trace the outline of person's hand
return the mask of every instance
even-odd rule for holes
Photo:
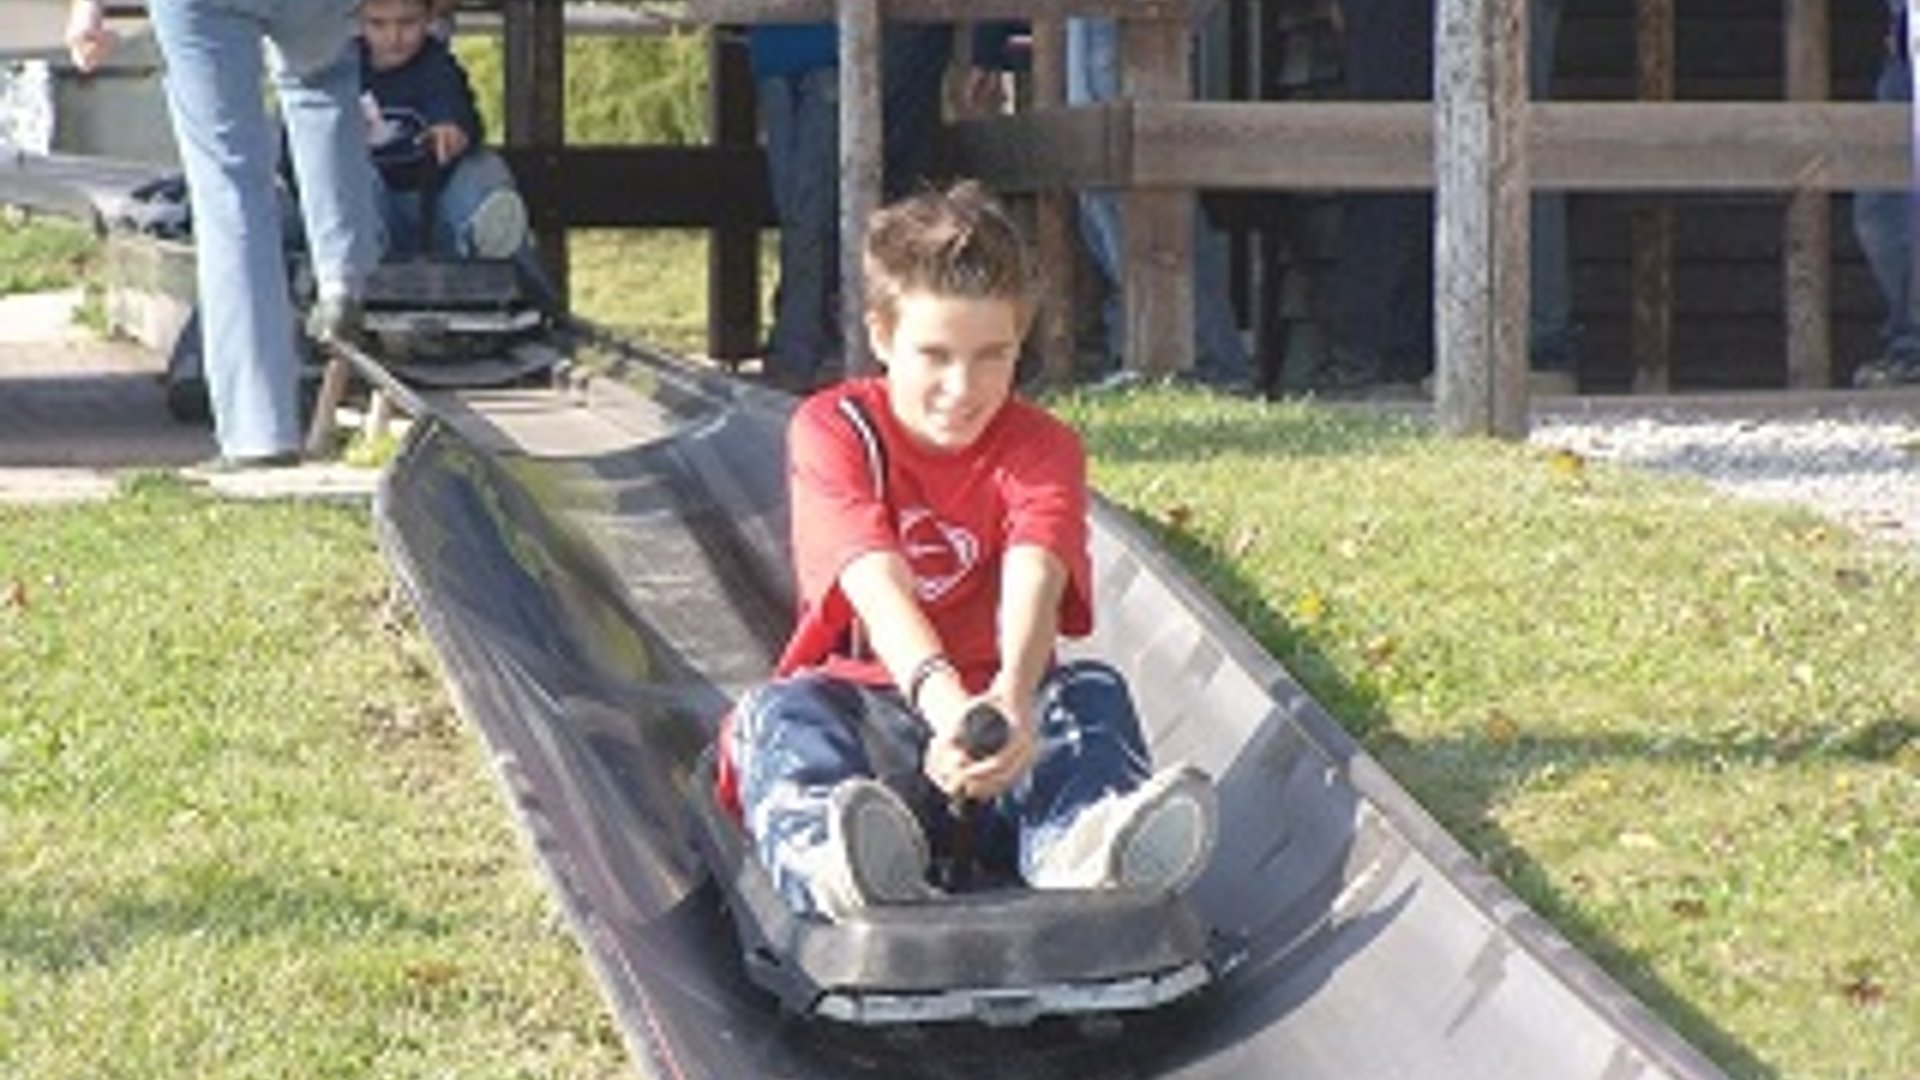
[[[931,781],[950,798],[987,801],[1007,791],[1029,771],[1039,750],[1029,704],[1020,698],[1007,695],[997,681],[980,697],[940,703],[928,718],[933,730],[923,761],[923,770]],[[997,753],[975,760],[962,743],[963,719],[968,711],[982,703],[996,709],[1008,720],[1008,739]]]
[[[106,25],[102,0],[72,0],[64,38],[74,65],[83,72],[92,72],[110,55],[117,43],[117,36]]]
[[[460,157],[468,147],[468,139],[465,131],[456,124],[443,123],[430,126],[421,134],[421,141],[430,149],[439,165],[444,166]]]

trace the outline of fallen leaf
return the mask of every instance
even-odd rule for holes
[[[1259,525],[1249,524],[1238,529],[1228,549],[1231,557],[1237,560],[1246,558],[1252,550],[1260,537]]]
[[[1176,530],[1185,531],[1190,523],[1194,513],[1191,508],[1184,504],[1176,504],[1165,511],[1164,518],[1168,526]]]
[[[1496,744],[1504,746],[1512,744],[1519,736],[1519,725],[1508,715],[1500,710],[1494,710],[1483,721],[1482,729],[1487,738]]]
[[[1551,472],[1557,477],[1570,480],[1583,478],[1586,460],[1582,455],[1575,451],[1565,448],[1555,448],[1548,453],[1547,460]]]
[[[1672,901],[1669,906],[1671,911],[1679,918],[1693,920],[1704,918],[1707,914],[1707,907],[1703,900],[1691,897],[1681,897]]]
[[[1368,639],[1363,648],[1363,654],[1368,665],[1376,668],[1386,666],[1393,658],[1397,650],[1397,641],[1389,635],[1381,634]]]
[[[1868,1007],[1882,1004],[1888,995],[1884,985],[1867,975],[1861,975],[1849,981],[1842,986],[1841,991],[1850,1003],[1860,1007]]]
[[[8,584],[6,591],[6,606],[14,610],[25,611],[29,605],[28,595],[25,583],[18,579],[13,579]]]
[[[1310,591],[1296,598],[1292,606],[1291,615],[1292,621],[1302,625],[1313,625],[1319,623],[1326,616],[1328,605],[1326,598],[1317,591]]]

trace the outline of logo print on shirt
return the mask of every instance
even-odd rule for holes
[[[979,561],[980,543],[974,535],[964,528],[941,521],[923,506],[902,509],[899,516],[899,534],[903,552],[915,577],[917,594],[923,602],[934,602],[948,594],[960,583]]]

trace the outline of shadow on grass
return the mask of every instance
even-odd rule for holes
[[[0,908],[0,968],[25,969],[56,977],[111,964],[147,942],[197,937],[217,942],[283,937],[317,946],[329,940],[398,933],[431,937],[447,932],[447,922],[390,899],[320,876],[288,877],[236,872],[205,862],[90,905],[55,896],[16,890]]]
[[[1391,415],[1339,410],[1304,403],[1280,403],[1263,406],[1231,399],[1210,403],[1175,397],[1172,392],[1152,391],[1134,401],[1107,401],[1086,392],[1048,402],[1073,419],[1092,459],[1115,465],[1167,461],[1185,463],[1218,456],[1279,457],[1299,458],[1389,454],[1432,437],[1429,429],[1408,419]],[[1257,422],[1249,422],[1258,409]]]
[[[1365,678],[1353,678],[1321,650],[1311,633],[1295,626],[1260,599],[1256,585],[1207,545],[1158,521],[1136,515],[1134,519],[1183,564],[1340,724],[1377,759],[1469,852],[1496,852],[1488,867],[1517,895],[1547,918],[1559,932],[1685,1038],[1734,1077],[1765,1080],[1782,1073],[1659,977],[1649,961],[1612,938],[1601,924],[1580,915],[1568,897],[1553,887],[1545,870],[1489,820],[1501,797],[1528,777],[1554,765],[1610,759],[1655,759],[1754,764],[1782,761],[1783,755],[1834,756],[1876,761],[1889,760],[1920,735],[1920,720],[1898,716],[1848,731],[1814,732],[1790,744],[1758,737],[1672,742],[1626,736],[1520,739],[1499,747],[1470,737],[1451,742],[1410,744],[1391,730],[1382,692]],[[1454,763],[1447,769],[1421,769],[1417,762],[1438,756]]]

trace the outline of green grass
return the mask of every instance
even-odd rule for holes
[[[90,230],[76,223],[58,219],[30,217],[0,206],[0,295],[71,288],[83,284],[97,267],[99,243]]]
[[[390,595],[364,510],[307,504],[243,504],[198,497],[170,481],[147,480],[105,506],[0,511],[0,898],[0,1075],[48,1080],[258,1077],[608,1077],[629,1075],[616,1033],[509,825],[475,742],[448,709],[431,656]]]
[[[1163,393],[1066,397],[1057,403],[1086,433],[1099,487],[1142,519],[1457,838],[1611,972],[1737,1077],[1904,1078],[1920,1076],[1920,612],[1920,566],[1911,553],[1872,548],[1805,513],[1734,503],[1692,483],[1649,477],[1523,446],[1429,438],[1410,427],[1298,406]]]

